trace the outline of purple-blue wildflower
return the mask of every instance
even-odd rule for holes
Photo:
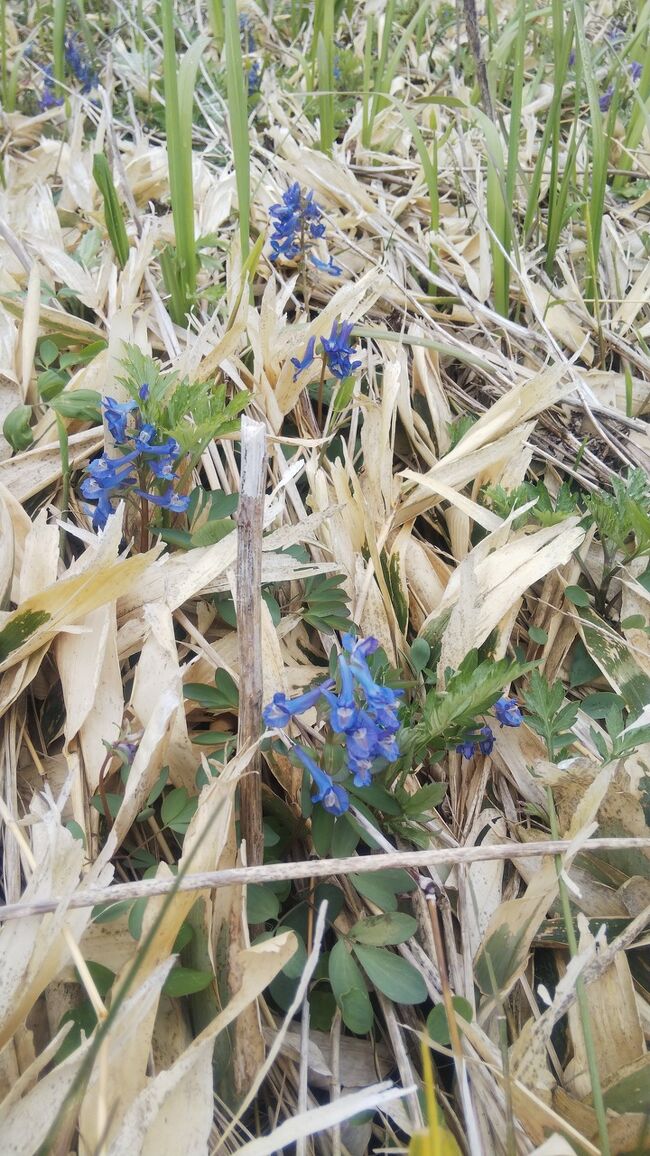
[[[501,726],[515,727],[519,727],[523,720],[520,708],[516,700],[503,696],[495,703],[494,709],[496,717]]]
[[[481,728],[480,732],[479,747],[482,754],[486,756],[490,755],[495,743],[494,735],[491,729],[487,724]]]
[[[327,719],[332,734],[345,737],[345,765],[356,787],[369,786],[376,761],[395,762],[401,754],[397,736],[400,726],[397,716],[398,700],[402,692],[378,685],[367,665],[367,658],[380,646],[376,639],[357,640],[353,635],[343,635],[344,652],[339,654],[337,664],[339,691],[334,690],[334,681],[328,678],[303,695],[288,700],[283,693],[275,693],[272,703],[263,710],[264,725],[274,728],[284,728],[295,716],[316,705],[320,698],[327,707]],[[328,804],[328,809],[339,804],[341,787],[332,784],[335,796]],[[313,801],[322,801],[329,798],[326,788],[322,787],[322,799],[318,797]]]
[[[98,85],[98,78],[89,59],[85,57],[82,49],[76,37],[68,35],[65,40],[65,60],[70,70],[81,85],[81,94],[87,94]]]
[[[286,726],[292,718],[307,711],[316,705],[320,699],[334,683],[333,679],[329,679],[324,682],[296,697],[289,699],[281,691],[274,694],[272,703],[263,710],[263,719],[266,726],[272,728],[281,728]]]
[[[274,223],[274,230],[270,238],[272,261],[282,256],[290,260],[296,257],[301,250],[303,244],[310,239],[317,239],[324,235],[325,226],[322,220],[322,211],[314,199],[313,190],[303,194],[299,182],[294,182],[283,195],[281,202],[272,205],[268,212]]]
[[[349,343],[353,327],[352,322],[341,322],[340,331],[336,322],[334,322],[329,338],[322,338],[321,343],[327,359],[328,367],[336,378],[342,380],[348,377],[363,364],[360,360],[355,361],[351,360],[357,350]]]
[[[334,783],[330,776],[322,769],[302,747],[295,745],[293,749],[298,758],[310,775],[317,790],[316,794],[312,796],[312,802],[321,804],[326,811],[336,816],[343,814],[349,807],[349,796],[343,787]]]
[[[468,760],[472,758],[474,754],[475,745],[473,741],[469,740],[465,740],[456,746],[456,752],[460,754]]]
[[[247,84],[248,95],[250,96],[259,91],[261,80],[261,63],[258,59],[254,59],[251,63],[250,67],[248,71]]]
[[[114,457],[104,453],[89,464],[79,490],[83,497],[97,503],[92,512],[92,522],[94,530],[103,529],[109,517],[114,511],[114,502],[129,493],[133,493],[154,505],[174,513],[183,513],[189,508],[190,496],[175,493],[172,483],[178,478],[173,468],[181,447],[171,435],[164,439],[152,423],[142,421],[142,415],[136,401],[119,402],[109,396],[103,400],[104,415],[109,430],[116,444],[126,450],[120,457]],[[154,479],[170,483],[164,494],[150,492],[142,488],[143,479],[147,482]],[[146,400],[149,388],[143,386],[140,391],[141,400]],[[134,423],[130,433],[128,427],[129,419]]]
[[[602,112],[607,112],[610,107],[614,89],[613,85],[610,85],[604,93],[599,97],[599,107]]]
[[[639,61],[633,60],[630,65],[629,72],[632,83],[637,83],[642,75],[643,69],[643,65]]]
[[[341,267],[337,266],[331,258],[330,256],[326,262],[317,257],[315,254],[310,254],[310,260],[315,267],[320,271],[334,277],[337,277],[341,275],[342,271]]]
[[[316,339],[315,337],[311,337],[308,342],[303,359],[292,357],[291,361],[296,370],[293,376],[294,383],[300,374],[310,366],[314,360],[314,350]]]

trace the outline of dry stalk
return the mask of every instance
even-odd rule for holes
[[[180,880],[154,879],[78,891],[67,900],[67,908],[73,909],[165,894],[172,890],[189,891],[259,883],[331,877],[356,873],[370,873],[396,867],[412,870],[429,867],[555,855],[575,849],[572,840],[549,840],[524,844],[486,845],[407,852],[380,853],[370,856],[351,856],[339,859],[315,860],[252,866],[184,875]],[[51,899],[27,903],[18,902],[0,907],[0,921],[47,914],[56,910],[61,902],[60,896]],[[590,851],[637,850],[650,850],[650,837],[590,839],[586,845]]]
[[[236,586],[238,637],[240,664],[238,747],[239,753],[256,743],[260,734],[263,689],[261,643],[261,592],[262,542],[265,474],[266,470],[265,425],[243,416],[241,423],[241,483],[239,503]],[[240,782],[240,812],[242,837],[246,843],[247,862],[253,867],[263,861],[263,827],[260,758],[257,750]]]

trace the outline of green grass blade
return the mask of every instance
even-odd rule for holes
[[[166,124],[172,211],[176,241],[176,258],[178,266],[178,280],[183,294],[183,307],[180,316],[174,304],[174,321],[183,325],[195,295],[197,262],[195,248],[191,137],[191,99],[188,106],[187,89],[191,77],[192,89],[199,57],[194,53],[182,77],[183,106],[182,113],[175,43],[174,10],[172,0],[161,0],[160,8],[163,37],[163,62]]]
[[[248,257],[250,244],[249,218],[250,214],[250,150],[247,119],[248,105],[239,32],[239,21],[236,0],[224,0],[225,14],[226,76],[231,139],[233,151],[238,201],[241,251],[242,261]]]
[[[109,237],[114,251],[121,268],[125,267],[129,252],[129,244],[123,217],[117,193],[106,157],[98,152],[93,159],[93,176],[103,198],[105,219]]]
[[[591,261],[591,272],[587,280],[586,299],[594,309],[598,293],[597,274],[607,178],[607,148],[602,113],[600,109],[598,84],[585,34],[584,17],[584,0],[572,0],[576,31],[576,40],[581,69],[588,96],[591,124],[591,193],[585,206],[585,221],[588,233],[588,248]]]

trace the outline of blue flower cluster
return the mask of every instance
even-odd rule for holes
[[[86,94],[93,90],[98,84],[98,78],[89,59],[85,56],[76,36],[66,36],[64,50],[66,66],[80,84],[82,94]],[[57,83],[54,77],[53,67],[50,63],[43,70],[43,89],[39,104],[40,111],[45,111],[63,104],[63,97],[56,94]]]
[[[282,201],[270,207],[269,214],[275,226],[270,238],[271,258],[274,261],[281,257],[291,261],[300,255],[304,258],[307,247],[324,236],[325,230],[320,206],[315,202],[313,189],[305,193],[301,189],[299,182],[294,182],[283,195]],[[317,270],[333,277],[340,276],[342,270],[328,254],[327,260],[323,260],[310,251],[309,256],[311,262]]]
[[[397,712],[402,691],[380,685],[374,679],[366,661],[379,646],[377,639],[356,640],[351,634],[343,634],[342,641],[344,652],[339,655],[337,670],[340,690],[335,694],[335,682],[330,678],[296,698],[288,699],[281,693],[275,694],[272,703],[263,710],[264,724],[270,728],[283,728],[296,716],[324,701],[327,705],[329,726],[334,735],[340,736],[345,748],[345,764],[355,786],[361,788],[369,786],[376,761],[395,762],[400,756],[398,736],[400,725]],[[334,815],[340,815],[349,808],[348,792],[333,780],[302,747],[295,745],[294,752],[309,773],[317,790],[312,799]]]
[[[66,36],[64,49],[66,62],[71,72],[80,83],[82,94],[86,94],[93,90],[98,84],[98,78],[89,59],[85,56],[76,36]]]
[[[341,322],[340,331],[337,322],[334,321],[329,338],[321,338],[322,356],[326,359],[328,368],[337,379],[342,380],[351,375],[363,363],[359,360],[352,360],[356,351],[355,347],[351,345],[350,340],[353,327],[352,322]],[[303,359],[294,358],[290,359],[296,370],[293,377],[294,382],[301,373],[311,365],[314,360],[314,353],[316,338],[312,337],[308,342]]]
[[[121,403],[110,397],[103,400],[104,418],[116,445],[130,448],[118,458],[113,458],[104,453],[89,464],[80,488],[83,497],[96,504],[93,512],[92,525],[95,530],[104,528],[108,518],[114,511],[114,502],[128,493],[132,493],[159,507],[175,513],[185,512],[189,506],[190,496],[175,494],[172,484],[177,478],[174,467],[180,448],[178,442],[171,436],[164,439],[152,423],[144,422],[136,401],[132,399]],[[170,483],[163,494],[149,492],[141,488],[155,479]],[[140,390],[140,400],[146,400],[149,388],[145,383]],[[127,427],[132,414],[133,426],[130,433]]]
[[[484,725],[480,730],[478,744],[468,737],[456,746],[456,751],[467,759],[471,759],[474,755],[477,746],[481,753],[486,756],[490,754],[494,746],[494,735],[489,725]],[[523,720],[517,701],[503,696],[495,704],[494,709],[497,720],[502,726],[516,727],[520,726]]]
[[[282,201],[271,206],[268,212],[274,223],[274,230],[270,238],[272,260],[282,257],[291,260],[301,252],[303,243],[310,239],[315,240],[321,238],[325,232],[325,226],[322,220],[322,211],[314,199],[313,191],[303,193],[299,182],[294,182],[283,195]]]

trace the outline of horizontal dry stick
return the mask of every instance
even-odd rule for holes
[[[162,895],[173,889],[184,891],[212,889],[220,887],[326,877],[356,873],[372,873],[387,868],[402,868],[414,870],[431,866],[451,866],[489,860],[502,860],[562,854],[570,849],[575,853],[575,840],[551,840],[521,844],[485,845],[406,852],[381,853],[369,856],[350,856],[344,858],[263,865],[192,874],[176,879],[152,879],[77,892],[69,897],[66,906],[71,909]],[[0,921],[51,913],[64,901],[58,897],[48,900],[19,902],[0,907]],[[630,838],[598,838],[587,841],[579,851],[625,850],[640,849],[650,851],[650,837]]]

